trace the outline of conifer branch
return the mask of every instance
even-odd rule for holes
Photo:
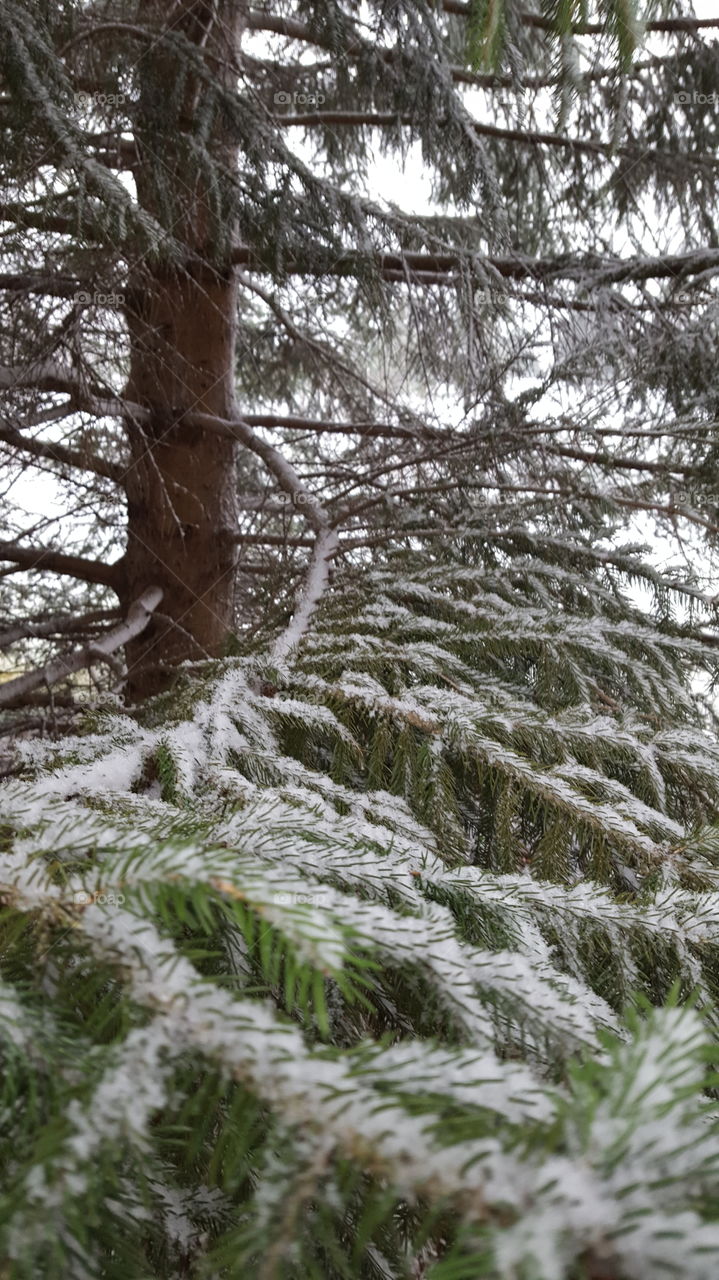
[[[10,561],[25,570],[47,571],[89,582],[116,588],[119,584],[121,571],[121,559],[109,565],[82,557],[59,552],[52,548],[34,547],[23,547],[13,542],[2,540],[0,544],[0,560]]]
[[[327,527],[320,530],[315,541],[309,567],[292,617],[284,632],[277,638],[272,651],[273,662],[280,664],[300,642],[306,632],[313,615],[328,585],[330,572],[329,561],[339,548],[339,540],[335,529]]]
[[[50,687],[74,673],[90,666],[97,661],[109,663],[115,669],[114,654],[130,640],[141,634],[150,621],[154,611],[161,601],[163,593],[159,586],[146,589],[131,606],[122,623],[81,648],[68,651],[39,668],[0,684],[0,707],[10,707],[22,704],[27,694],[42,686]]]
[[[679,158],[668,152],[650,148],[617,145],[597,139],[568,137],[560,134],[498,126],[472,119],[467,126],[476,136],[503,139],[534,147],[541,146],[600,156],[613,156],[635,162],[658,162],[670,164]],[[297,114],[284,114],[273,117],[280,127],[355,127],[359,126],[382,127],[395,127],[399,124],[414,125],[412,116],[398,116],[392,113],[336,111],[316,111]],[[708,153],[681,157],[683,161],[702,167],[715,167],[719,162],[716,156]]]

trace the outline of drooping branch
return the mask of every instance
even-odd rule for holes
[[[120,625],[86,646],[66,652],[44,666],[34,670],[0,685],[0,707],[8,707],[22,703],[24,697],[40,686],[52,686],[73,673],[91,666],[94,661],[103,661],[114,667],[113,655],[130,640],[142,633],[148,624],[153,612],[162,600],[163,593],[160,587],[154,586],[147,589],[131,606],[125,619]]]
[[[218,430],[222,433],[226,432],[260,457],[283,491],[290,495],[294,503],[300,505],[311,526],[320,534],[327,526],[328,516],[319,500],[306,489],[294,467],[277,449],[260,438],[244,420],[228,422],[218,419],[212,419],[210,415],[200,415],[207,420],[206,425],[210,430]]]
[[[289,624],[277,639],[272,651],[273,660],[280,663],[300,641],[329,582],[331,557],[337,552],[339,545],[338,532],[331,524],[329,514],[317,497],[307,492],[294,467],[280,452],[257,436],[246,421],[231,424],[232,433],[262,459],[283,490],[291,496],[294,504],[302,498],[302,509],[316,534],[309,567],[302,587],[299,593],[295,610]]]

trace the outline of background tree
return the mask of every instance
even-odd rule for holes
[[[701,40],[706,21],[682,18],[649,23],[658,52],[619,74],[640,28],[610,7],[584,38],[569,15],[555,23],[512,9],[395,3],[364,12],[327,3],[300,13],[160,2],[149,5],[3,5],[5,167],[3,308],[5,412],[2,441],[12,464],[51,469],[76,516],[72,528],[32,527],[10,506],[4,542],[7,609],[13,620],[119,606],[122,615],[148,587],[161,586],[164,603],[148,627],[127,646],[131,697],[159,688],[171,663],[225,652],[231,634],[283,619],[306,569],[309,544],[322,537],[314,561],[365,563],[361,547],[448,527],[467,528],[468,484],[513,527],[539,505],[558,529],[640,509],[714,529],[712,336],[716,114],[705,102],[715,49]],[[401,157],[416,139],[445,215],[419,216],[363,195],[377,144]],[[479,63],[503,55],[505,70],[467,70],[467,52]],[[647,228],[648,213],[670,213],[659,234]],[[87,583],[79,594],[38,572]],[[662,422],[659,445],[646,421]]]

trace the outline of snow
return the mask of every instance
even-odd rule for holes
[[[19,1048],[25,1049],[32,1043],[33,1033],[28,1023],[27,1011],[10,986],[4,982],[0,982],[0,1040],[5,1040]]]
[[[329,560],[339,547],[339,539],[336,530],[324,526],[318,533],[306,579],[301,591],[293,617],[285,630],[278,638],[273,649],[273,661],[278,664],[283,662],[304,636],[310,621],[328,585],[330,569]]]

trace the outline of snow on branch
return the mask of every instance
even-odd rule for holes
[[[273,659],[278,662],[284,659],[292,649],[296,647],[306,631],[312,615],[328,584],[330,571],[329,562],[339,545],[337,531],[332,528],[326,528],[319,531],[314,547],[307,575],[299,596],[296,609],[288,626],[278,638],[273,649]]]
[[[88,645],[65,653],[45,665],[0,685],[0,707],[12,706],[22,702],[25,695],[42,685],[49,686],[58,682],[70,674],[90,666],[93,661],[99,660],[115,664],[110,660],[116,651],[146,628],[154,611],[160,603],[163,593],[160,587],[150,587],[132,604],[124,621],[118,626]]]

